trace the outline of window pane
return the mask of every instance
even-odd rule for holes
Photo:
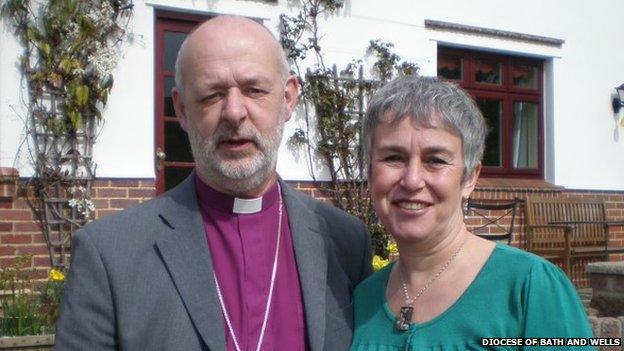
[[[502,166],[502,102],[501,100],[479,98],[476,100],[477,104],[485,118],[488,126],[488,133],[486,139],[483,161],[483,166],[493,166],[498,167]]]
[[[173,103],[171,92],[172,89],[175,85],[175,81],[173,77],[165,77],[163,86],[164,92],[163,91],[164,101],[164,115],[170,117],[174,117],[176,116],[174,108]]]
[[[462,80],[462,60],[460,57],[443,55],[438,58],[438,69],[437,73],[439,77],[442,77],[447,79],[458,80]]]
[[[522,88],[537,89],[538,87],[537,83],[538,81],[538,68],[534,66],[526,65],[515,65],[511,67],[512,81],[513,86]]]
[[[513,167],[518,168],[538,168],[538,105],[534,103],[520,102],[514,102],[514,118],[513,141]]]
[[[475,62],[476,65],[475,70],[475,78],[476,82],[492,84],[501,84],[502,69],[502,65],[497,62],[477,60]]]
[[[186,133],[177,121],[165,121],[165,145],[166,161],[179,162],[193,162],[193,158],[189,142]]]
[[[191,167],[180,168],[176,167],[165,167],[165,190],[168,190],[174,187],[184,180],[192,172],[193,168]]]
[[[189,33],[183,33],[166,31],[164,34],[164,68],[165,72],[173,72],[175,68],[175,63],[178,51],[183,41],[188,34]]]

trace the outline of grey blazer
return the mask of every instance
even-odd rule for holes
[[[55,350],[225,350],[225,335],[222,316],[213,279],[211,258],[196,197],[194,179],[192,175],[174,189],[150,201],[91,223],[78,231],[72,243],[71,265],[56,331]],[[288,214],[304,302],[308,344],[311,351],[348,349],[352,335],[352,293],[355,286],[371,273],[370,238],[362,222],[335,208],[298,193],[280,180]]]

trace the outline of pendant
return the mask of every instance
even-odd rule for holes
[[[412,318],[413,311],[413,307],[411,306],[402,306],[396,321],[395,326],[398,331],[405,331],[409,330],[410,323]]]

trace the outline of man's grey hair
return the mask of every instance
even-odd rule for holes
[[[368,105],[368,109],[363,121],[362,137],[364,162],[370,167],[373,137],[374,130],[381,122],[396,124],[408,117],[418,126],[427,127],[439,126],[440,122],[443,128],[461,138],[464,166],[462,177],[462,184],[471,176],[481,161],[483,155],[486,132],[486,124],[483,116],[473,100],[466,92],[455,84],[447,81],[442,81],[434,77],[426,77],[411,75],[397,78],[380,88],[374,95]]]
[[[187,40],[194,31],[193,29],[187,36],[182,43],[176,57],[175,66],[175,85],[182,96],[184,89],[184,84],[182,72],[182,64],[183,58],[185,54],[185,48]],[[286,54],[280,43],[273,34],[270,30],[260,23],[259,23],[274,40],[278,47],[278,58],[281,69],[282,78],[284,82],[290,75],[290,66],[288,62]],[[245,18],[245,17],[233,15],[224,15],[218,17],[228,17],[237,18],[235,17]],[[206,21],[210,21],[210,19]]]

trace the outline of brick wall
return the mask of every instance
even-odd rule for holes
[[[2,192],[3,188],[0,182],[0,266],[4,266],[12,261],[15,256],[21,254],[33,254],[32,265],[40,271],[40,275],[44,276],[49,268],[47,249],[39,230],[25,201]],[[472,196],[475,200],[502,201],[514,199],[524,200],[531,195],[559,197],[592,197],[606,201],[608,220],[624,220],[624,192],[567,190],[539,181],[482,179]],[[155,195],[155,183],[153,179],[98,179],[94,184],[93,197],[96,208],[95,218],[100,218],[132,205],[147,201]],[[311,196],[326,201],[330,201],[327,192],[322,189],[323,184],[311,182],[289,182],[293,187]],[[526,232],[524,226],[524,206],[522,202],[517,212],[512,245],[522,248],[526,245]],[[588,286],[588,280],[584,274],[584,268],[587,263],[600,259],[590,259],[574,260],[572,269],[574,273],[583,278],[574,280],[577,286]],[[616,247],[624,247],[624,227],[611,227],[610,232],[610,245]],[[612,255],[611,260],[624,260],[624,255]],[[467,218],[468,224],[476,224],[475,218]],[[0,169],[0,179],[3,174]]]
[[[6,188],[0,182],[0,267],[5,267],[13,262],[16,255],[32,255],[32,266],[35,270],[35,277],[43,278],[47,276],[50,265],[48,250],[38,225],[26,201],[18,196],[15,189],[2,194],[1,189]],[[125,179],[98,179],[94,184],[92,192],[94,203],[96,207],[95,217],[99,218],[121,210],[129,206],[149,200],[155,195],[155,182],[151,179],[135,179],[131,180]]]

